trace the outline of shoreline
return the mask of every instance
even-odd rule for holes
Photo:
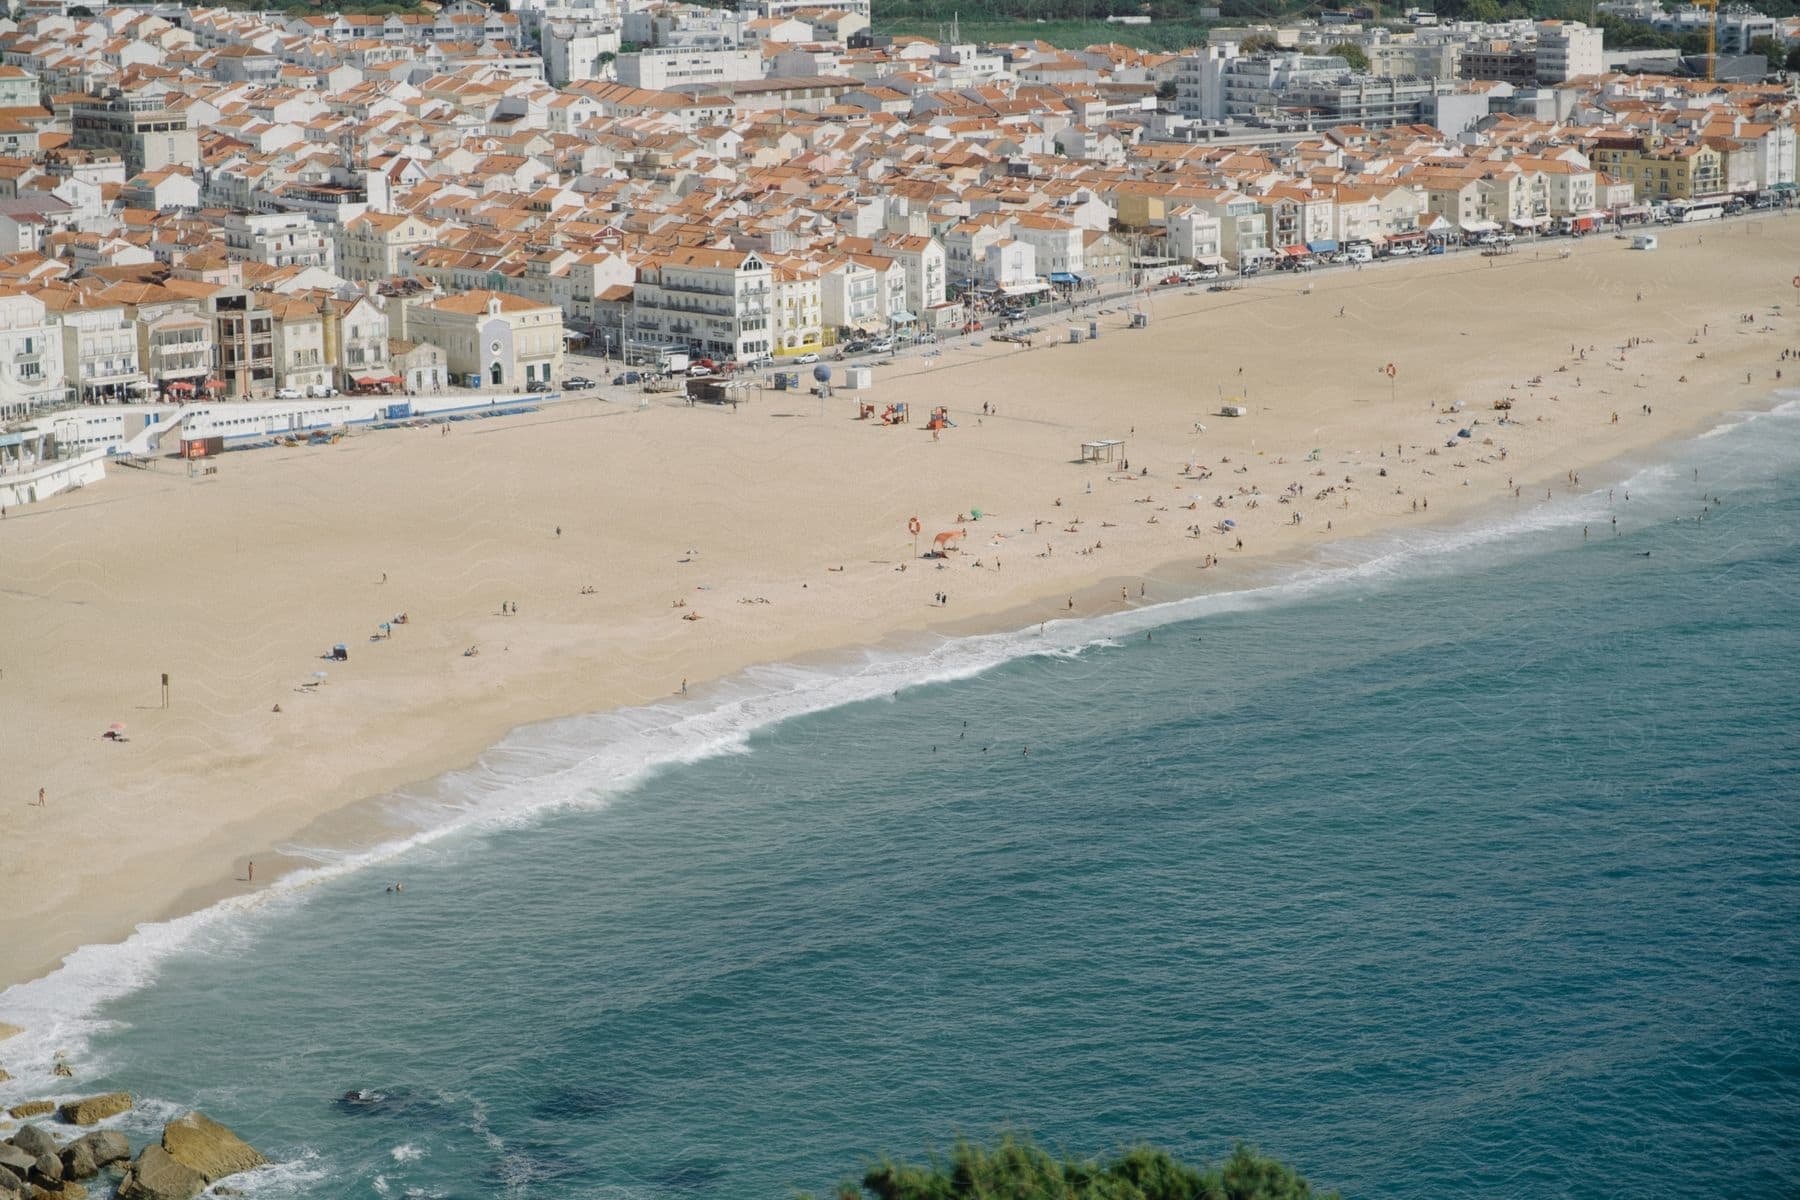
[[[1118,529],[1126,545],[1116,555],[1109,548],[1104,556],[1094,558],[1091,568],[1077,562],[1075,572],[1064,567],[1081,549],[1071,546],[1062,561],[1055,564],[1056,581],[1033,577],[1022,586],[988,586],[978,591],[976,602],[966,616],[958,609],[928,607],[922,614],[916,604],[883,604],[867,597],[884,589],[893,593],[892,566],[905,558],[904,553],[858,565],[858,595],[848,598],[877,611],[866,616],[849,616],[841,611],[790,623],[773,632],[757,627],[758,641],[738,640],[747,626],[743,621],[720,620],[719,625],[733,627],[725,631],[727,645],[708,644],[706,655],[668,645],[686,631],[678,627],[670,632],[668,615],[659,611],[656,629],[640,617],[599,640],[600,654],[593,653],[587,646],[576,662],[557,653],[557,635],[569,624],[560,612],[553,613],[557,627],[546,636],[527,634],[518,638],[525,666],[511,665],[507,671],[477,680],[475,688],[459,682],[454,687],[429,689],[423,696],[417,692],[420,679],[403,671],[394,678],[379,680],[378,695],[358,697],[359,717],[364,711],[363,701],[372,701],[373,711],[394,713],[396,723],[425,735],[419,739],[428,745],[395,746],[399,734],[386,737],[371,735],[360,722],[334,726],[328,721],[324,730],[310,729],[304,732],[321,734],[302,747],[299,762],[310,747],[326,747],[336,761],[322,764],[316,770],[317,777],[294,789],[291,779],[286,788],[270,788],[285,793],[289,789],[307,794],[311,801],[301,812],[282,805],[246,813],[228,809],[219,799],[205,798],[187,808],[190,816],[226,817],[200,838],[179,838],[179,861],[160,874],[162,885],[137,888],[138,894],[117,897],[118,902],[67,915],[63,927],[28,948],[11,936],[25,922],[43,917],[42,895],[34,906],[31,893],[0,885],[6,899],[4,927],[15,950],[0,961],[0,986],[20,983],[53,973],[64,956],[78,946],[119,942],[142,922],[146,908],[158,915],[153,920],[169,920],[218,904],[223,899],[245,895],[249,890],[238,878],[248,858],[258,862],[256,889],[261,891],[282,874],[277,874],[272,846],[297,844],[312,831],[342,831],[360,827],[365,835],[404,830],[404,825],[370,819],[384,811],[395,794],[416,790],[427,783],[467,768],[518,732],[547,722],[635,707],[671,697],[672,692],[660,690],[665,677],[684,677],[697,691],[705,692],[704,680],[727,680],[752,667],[847,658],[859,649],[892,647],[910,639],[940,636],[961,639],[970,635],[1008,633],[1060,615],[1055,610],[1066,588],[1077,588],[1067,594],[1082,597],[1076,612],[1083,619],[1138,607],[1133,596],[1123,605],[1115,598],[1107,599],[1114,586],[1130,587],[1109,581],[1158,580],[1157,595],[1145,597],[1159,603],[1245,589],[1245,573],[1259,577],[1265,583],[1311,556],[1316,557],[1328,547],[1408,529],[1443,530],[1476,522],[1507,498],[1499,488],[1460,487],[1435,493],[1441,498],[1429,521],[1410,521],[1411,513],[1383,512],[1379,504],[1361,504],[1366,491],[1357,494],[1358,505],[1336,523],[1344,527],[1332,529],[1330,536],[1314,536],[1312,526],[1303,527],[1302,536],[1270,537],[1271,531],[1254,526],[1241,510],[1245,529],[1258,528],[1252,544],[1241,558],[1211,535],[1176,543],[1178,550],[1169,554],[1166,539],[1127,534],[1127,517],[1141,516],[1143,509],[1125,508],[1121,502],[1127,493],[1115,490],[1113,495],[1091,503],[1102,515],[1099,521],[1074,526],[1083,539],[1090,526],[1101,541],[1100,529]],[[1592,472],[1665,456],[1670,448],[1714,427],[1726,413],[1778,402],[1771,394],[1781,385],[1764,378],[1738,387],[1696,385],[1684,400],[1667,397],[1673,385],[1666,384],[1644,391],[1659,409],[1669,406],[1677,420],[1658,424],[1650,437],[1627,437],[1622,445],[1558,441],[1556,445],[1533,446],[1531,455],[1507,461],[1518,472],[1513,478],[1524,488],[1526,480],[1557,490],[1557,480],[1566,470]],[[945,378],[941,373],[952,366],[962,368],[959,378],[1020,366],[1021,359],[1042,371],[1047,359],[1052,360],[1051,373],[1058,373],[1062,361],[1082,355],[1087,348],[1041,349],[971,357],[910,372],[896,372],[881,378],[896,385],[892,394],[898,395],[918,375],[929,381],[926,386],[940,386]],[[796,581],[805,589],[809,582],[822,582],[813,574],[768,576],[753,553],[728,563],[729,585],[712,584],[716,591],[740,591],[747,597],[772,593],[786,585],[780,599],[772,603],[783,608],[804,598],[792,595]],[[506,621],[495,621],[491,612],[483,618],[469,597],[475,585],[463,584],[462,609],[443,623],[457,625],[455,632],[435,630],[433,657],[456,653],[464,628],[471,628],[487,642],[490,629],[503,643],[502,656],[511,653],[514,630],[523,630],[524,623],[509,627]],[[1161,513],[1163,523],[1183,525],[1189,520],[1188,510],[1171,503],[1160,508],[1155,504],[1156,490],[1173,484],[1176,491],[1200,487],[1200,483],[1173,475],[1168,451],[1185,437],[1163,430],[1162,441],[1149,459],[1156,474],[1145,486],[1153,501],[1147,506],[1154,514]],[[1754,359],[1757,367],[1767,367],[1778,343],[1762,338],[1751,338],[1736,349],[1711,359],[1703,369],[1710,377],[1743,370],[1743,363]],[[1237,303],[1208,306],[1206,297],[1158,300],[1158,306],[1179,305],[1179,311],[1173,317],[1163,317],[1152,327],[1181,322],[1181,317],[1223,319],[1220,314],[1265,308],[1226,293],[1225,300]],[[266,774],[273,765],[240,738],[225,764],[212,764],[213,784],[219,788],[218,774],[230,776],[234,770],[248,780]],[[155,763],[140,764],[140,775],[131,781],[141,798],[160,787],[174,787],[197,778],[206,781],[207,772],[160,770]],[[228,687],[216,686],[217,724],[209,730],[203,721],[202,727],[178,732],[184,738],[205,742],[207,733],[227,733],[224,727],[254,710],[231,705]],[[1461,414],[1450,414],[1451,423],[1483,422],[1484,431],[1492,434],[1494,412],[1477,410],[1474,394],[1498,385],[1498,377],[1485,377],[1462,388],[1470,405]],[[569,676],[603,657],[630,660],[623,667],[623,678],[569,687]],[[82,504],[80,496],[70,504],[49,503],[43,512],[32,516],[50,518],[45,525],[58,523],[53,518],[92,523],[96,506],[103,514],[117,505]],[[952,603],[970,589],[967,560],[982,558],[988,547],[972,547],[948,571],[930,573],[931,582],[948,581],[945,586],[956,588]],[[1365,451],[1333,446],[1331,463],[1321,456],[1320,464],[1363,476],[1380,462]],[[254,482],[282,491],[282,463],[295,461],[292,456],[275,456],[234,473],[259,476]],[[1258,464],[1252,456],[1247,465],[1254,465],[1260,474],[1272,474],[1276,467],[1285,467],[1289,474],[1299,474],[1303,462],[1279,460],[1299,451],[1294,448],[1305,441],[1305,425],[1311,423],[1302,418],[1301,443],[1278,442],[1281,453]],[[848,545],[839,547],[847,567],[855,550],[878,549],[899,539],[890,533],[844,539]],[[1415,404],[1397,403],[1382,417],[1412,427],[1414,437],[1423,424],[1426,412]],[[573,413],[555,413],[550,423],[525,419],[507,423],[495,430],[481,430],[478,434],[511,435],[516,430],[582,420]],[[1341,294],[1351,300],[1363,285],[1354,275],[1322,280],[1319,295]],[[1652,363],[1632,365],[1669,367],[1682,357],[1682,347],[1657,339],[1661,354],[1644,354]],[[669,572],[669,583],[659,581],[645,591],[686,597],[692,594],[677,572]],[[73,577],[79,582],[85,569],[80,561],[70,565],[56,562],[46,565],[45,579]],[[1194,569],[1194,559],[1203,553],[1220,553],[1227,565],[1218,575]],[[786,451],[783,434],[765,436],[754,446],[779,462]],[[1070,469],[1046,461],[1040,451],[1020,469],[1030,475]],[[231,638],[245,657],[254,657],[256,629],[238,630]],[[352,662],[340,672],[352,676],[363,660],[383,652],[353,642]],[[955,407],[964,428],[952,431],[952,439],[968,432],[966,408],[974,408],[979,395],[959,396]],[[975,531],[1011,526],[1026,519],[1023,515],[993,517],[995,526],[973,521],[970,542],[975,540]],[[813,419],[807,433],[820,432],[830,438],[847,422]],[[158,507],[156,496],[122,495],[117,499],[126,504],[136,503],[140,520],[144,509]],[[1058,442],[1066,442],[1073,449],[1068,431],[1074,428],[1066,413],[1054,413]],[[115,764],[92,753],[86,756],[101,765],[94,772],[96,793],[107,782],[107,769]],[[9,810],[0,816],[0,835],[23,828],[20,815]],[[63,788],[50,805],[59,818],[81,792],[68,793]],[[1296,303],[1290,296],[1271,288],[1256,298],[1269,306],[1279,307],[1283,301]],[[116,476],[105,485],[123,492],[141,482],[145,485],[177,482],[172,480],[127,481]],[[766,414],[736,416],[700,413],[701,419],[716,418],[747,423],[762,419]],[[286,706],[297,708],[334,693],[333,683],[309,700],[280,700]],[[565,690],[549,695],[534,686],[551,678],[561,680]],[[368,452],[386,458],[406,456],[386,453],[391,447],[372,440],[368,443]],[[1001,535],[1009,543],[1012,536],[1034,544],[1043,537],[1034,529],[1029,536],[1020,525],[1016,535]],[[10,686],[0,695],[0,714],[17,703]],[[1124,479],[1101,486],[1138,491],[1139,480]],[[1207,505],[1192,513],[1192,520],[1209,523],[1215,514]],[[1221,490],[1230,477],[1222,473],[1206,483],[1206,491]],[[1128,341],[1137,335],[1108,328],[1106,337],[1114,342]],[[706,615],[723,617],[731,612],[722,608],[723,601],[708,600],[709,612]],[[834,558],[821,558],[812,565],[820,573],[835,571]],[[1531,432],[1517,423],[1503,434],[1510,442]],[[1456,271],[1442,273],[1481,276],[1486,272],[1455,262]],[[931,446],[906,430],[901,436],[910,438],[907,451]],[[284,685],[264,679],[259,690],[278,696]],[[1424,282],[1416,277],[1377,281],[1375,288],[1385,283],[1415,285]],[[938,482],[935,491],[970,487],[966,481]],[[1267,434],[1267,426],[1253,422],[1233,432],[1236,436],[1255,430]],[[920,592],[926,581],[911,577],[902,581],[910,592]],[[288,619],[288,613],[265,610],[260,617],[268,622]],[[1249,393],[1253,408],[1265,401],[1261,383]],[[195,496],[197,489],[158,488],[165,493],[181,493],[181,500]],[[480,584],[497,592],[511,581],[491,578]],[[675,416],[663,416],[658,433],[685,416],[673,409]],[[1180,422],[1192,420],[1196,405],[1184,402]],[[308,865],[305,859],[293,857],[285,864],[287,871]],[[1323,314],[1308,314],[1303,321],[1320,324],[1329,321]],[[1575,261],[1620,247],[1594,247]],[[1507,473],[1505,468],[1482,471],[1486,481]],[[1001,547],[1009,556],[1030,554],[1030,549],[1013,550],[1009,544]],[[297,663],[284,667],[284,673],[291,676],[304,674]],[[582,698],[603,692],[600,704],[582,704]],[[1415,442],[1414,465],[1425,454],[1424,444]],[[140,873],[134,879],[150,885],[159,877]],[[220,651],[217,662],[229,666],[233,658],[226,651]],[[1017,482],[1017,486],[1044,488],[1029,477]],[[872,622],[874,637],[853,636]],[[462,667],[485,665],[491,658],[464,661]],[[1263,493],[1277,515],[1287,510],[1275,508],[1273,492]],[[1772,288],[1744,285],[1742,291],[1771,292]],[[1539,262],[1533,265],[1555,269],[1568,263]],[[539,607],[538,597],[531,596],[527,616]],[[251,849],[228,857],[228,848],[248,846]],[[1220,457],[1221,448],[1208,446],[1207,457]],[[631,646],[634,636],[643,635],[648,645]],[[170,516],[167,512],[149,514],[152,523]],[[83,725],[78,736],[91,740],[92,730]],[[392,448],[408,442],[404,434],[396,435]],[[824,575],[821,592],[835,582],[830,575]],[[66,714],[52,714],[66,727],[70,723]],[[396,633],[396,639],[414,636],[411,629]],[[1527,504],[1543,503],[1527,494],[1521,502]],[[676,676],[690,662],[696,663],[690,673]],[[1137,420],[1154,408],[1133,410]],[[1755,307],[1765,309],[1769,307],[1766,294]],[[651,686],[652,665],[656,667],[657,688]],[[1325,306],[1318,296],[1311,297],[1315,309]],[[1784,224],[1785,241],[1797,240]],[[662,539],[662,545],[675,545],[683,539],[678,536],[673,541]],[[1226,419],[1205,422],[1216,430]],[[1184,574],[1199,576],[1185,583],[1177,577]],[[933,525],[949,524],[942,515],[935,518]],[[616,425],[618,422],[587,422],[584,425]],[[222,787],[228,793],[236,780],[227,780]],[[644,595],[632,597],[641,608],[645,601]],[[319,643],[315,633],[304,634],[315,645]],[[1107,515],[1121,518],[1110,525],[1105,523]],[[1007,409],[1023,402],[1005,399]],[[1739,244],[1744,238],[1715,239]],[[1432,414],[1432,428],[1444,414]],[[1569,491],[1591,492],[1592,488],[1566,488]],[[1203,414],[1212,407],[1202,403],[1197,408]],[[319,565],[316,556],[307,559],[315,569]],[[144,745],[134,729],[134,745]],[[1378,397],[1370,402],[1375,408],[1383,407]],[[12,670],[6,672],[6,684],[13,682]],[[527,691],[526,697],[509,694],[510,691]],[[845,601],[841,594],[824,602]],[[995,451],[998,455],[1011,455],[1015,450]],[[1756,396],[1748,404],[1745,389]],[[272,740],[266,734],[260,739],[267,746]],[[1090,470],[1092,484],[1102,484]],[[1706,298],[1711,306],[1718,303],[1717,297]],[[1767,252],[1751,248],[1750,256]],[[877,398],[887,395],[887,390],[878,389]],[[585,415],[618,415],[604,411]],[[1070,509],[1082,505],[1086,493]],[[1395,455],[1395,463],[1404,460],[1404,454]],[[220,869],[229,860],[230,873]],[[1729,268],[1720,264],[1719,270],[1729,274]],[[1709,351],[1716,351],[1715,343],[1708,342]],[[26,820],[34,810],[23,809]],[[1052,572],[1018,573],[1033,576]],[[1553,452],[1563,457],[1548,461]],[[980,464],[979,470],[987,470],[991,464]],[[450,664],[451,672],[459,666],[454,660]],[[402,470],[416,464],[400,463]],[[1071,479],[1085,479],[1088,476],[1072,475]],[[104,876],[106,865],[95,873]],[[355,690],[356,682],[343,686]],[[1283,431],[1290,440],[1294,431]],[[178,674],[177,687],[185,676]],[[1119,322],[1116,310],[1111,320]],[[984,573],[997,577],[1000,571]],[[1006,419],[996,418],[997,427]],[[242,554],[241,544],[233,553]],[[316,456],[311,461],[325,462]]]

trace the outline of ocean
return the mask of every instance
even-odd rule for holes
[[[1205,1160],[1246,1139],[1348,1197],[1794,1197],[1800,1186],[1800,489],[1800,405],[1789,400],[1550,503],[1506,505],[1476,523],[1336,547],[1265,586],[1088,620],[756,670],[677,702],[520,729],[479,764],[391,799],[419,835],[372,853],[311,851],[319,866],[271,889],[76,955],[59,974],[0,994],[0,1018],[32,1027],[8,1057],[27,1069],[70,1049],[85,1093],[117,1087],[139,1096],[134,1132],[198,1106],[280,1162],[239,1182],[252,1197],[776,1197],[828,1189],[870,1161],[1013,1128],[1082,1155],[1145,1140]]]

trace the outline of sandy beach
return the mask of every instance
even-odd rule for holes
[[[1148,330],[1129,330],[1122,309],[1101,316],[1098,342],[1022,349],[984,341],[877,369],[873,403],[910,402],[916,421],[894,428],[855,418],[857,395],[764,394],[738,410],[580,401],[526,417],[355,435],[334,446],[225,455],[216,475],[192,479],[172,460],[7,516],[0,535],[0,987],[48,972],[70,951],[278,877],[281,845],[380,834],[363,801],[469,762],[513,727],[546,718],[666,698],[752,665],[924,631],[1026,623],[1242,585],[1266,562],[1391,527],[1453,524],[1488,506],[1531,505],[1593,488],[1600,467],[1702,429],[1724,412],[1765,403],[1795,336],[1774,307],[1800,301],[1790,280],[1800,223],[1778,218],[1661,232],[1661,250],[1640,254],[1612,237],[1270,279],[1231,292],[1156,295]],[[1120,438],[1131,470],[1076,462],[1082,441]],[[967,530],[943,566],[914,556],[913,516],[922,553],[939,533]],[[921,418],[939,403],[957,423],[934,439]],[[1244,418],[1218,417],[1221,398],[1243,397]],[[369,638],[401,612],[390,638]],[[349,662],[321,658],[343,642]]]

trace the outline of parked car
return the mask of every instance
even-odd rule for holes
[[[794,362],[801,364],[811,364],[819,362],[819,355],[814,352],[807,352],[795,357]]]
[[[584,376],[577,376],[566,378],[561,385],[566,390],[587,390],[596,386],[594,381]]]
[[[330,385],[320,384],[307,386],[305,393],[308,398],[329,398],[339,394],[338,389]]]
[[[1446,246],[1442,243],[1434,243],[1426,249],[1424,253],[1428,255],[1442,255],[1446,253]]]
[[[742,364],[742,369],[759,369],[774,365],[774,360],[772,356],[764,354],[747,358]]]
[[[526,387],[527,392],[534,393],[545,393],[553,390],[553,386],[549,380],[535,380],[528,383]]]
[[[705,378],[712,377],[716,373],[713,367],[700,363],[695,363],[688,368],[687,375],[691,378]]]
[[[279,400],[297,400],[305,398],[300,390],[290,387],[278,388],[275,394],[275,398]]]
[[[895,349],[893,339],[884,337],[873,340],[868,347],[871,352],[879,354],[890,353]]]
[[[612,380],[613,386],[620,386],[637,384],[641,382],[643,377],[641,372],[635,371],[625,371],[615,375]]]
[[[870,347],[869,341],[861,339],[848,341],[844,346],[844,352],[853,354],[867,351]]]

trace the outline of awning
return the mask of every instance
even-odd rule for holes
[[[1511,223],[1515,228],[1524,229],[1535,229],[1544,225],[1548,224],[1548,218],[1516,218]]]
[[[380,382],[387,385],[396,386],[403,386],[406,382],[404,378],[396,375],[390,375],[383,378]]]
[[[1337,240],[1323,239],[1307,243],[1307,248],[1314,253],[1327,253],[1336,251],[1338,247]]]
[[[215,379],[208,379],[203,385],[206,391],[221,391],[225,390],[227,385],[223,380]]]
[[[890,320],[895,323],[911,323],[917,320],[917,316],[908,310],[900,309],[893,312],[890,316]]]
[[[1049,290],[1049,284],[1039,281],[1029,283],[1009,285],[1001,285],[1000,292],[1007,296],[1024,296],[1038,294]]]
[[[174,392],[191,393],[196,389],[193,383],[185,381],[175,381],[165,385],[167,391]]]
[[[1412,231],[1388,235],[1387,240],[1391,242],[1410,242],[1424,239],[1426,235],[1423,231]]]
[[[1291,245],[1280,248],[1283,255],[1296,258],[1306,256],[1309,252],[1307,246],[1297,245]]]
[[[370,388],[379,386],[382,381],[374,377],[360,377],[353,380],[356,386],[363,388]]]
[[[1195,264],[1202,267],[1223,268],[1226,264],[1226,259],[1220,256],[1202,256],[1194,259]]]
[[[1500,228],[1499,224],[1489,221],[1470,221],[1461,223],[1461,229],[1467,233],[1480,233],[1497,232]]]
[[[1064,272],[1052,272],[1048,277],[1051,282],[1055,284],[1066,285],[1072,285],[1079,282],[1079,277],[1075,274]]]

